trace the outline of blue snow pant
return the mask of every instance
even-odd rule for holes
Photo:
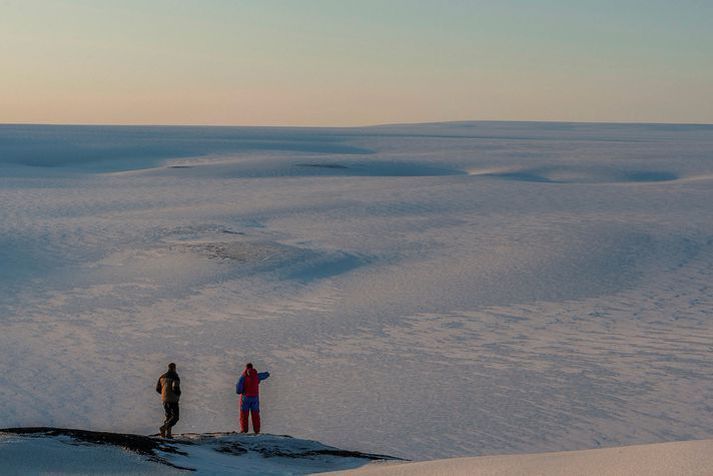
[[[248,416],[250,415],[252,418],[253,429],[255,433],[260,433],[260,421],[259,398],[258,396],[249,396],[241,395],[240,402],[240,428],[241,432],[246,433],[248,432]]]

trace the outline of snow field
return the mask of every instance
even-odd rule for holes
[[[235,429],[234,381],[247,360],[273,375],[261,389],[265,431],[316,439],[336,446],[418,459],[502,453],[552,451],[711,437],[710,344],[713,340],[713,195],[713,127],[699,126],[609,125],[512,123],[459,123],[353,129],[0,127],[0,397],[5,404],[0,427],[43,425],[155,434],[163,416],[152,386],[168,361],[176,361],[185,389],[178,432]]]

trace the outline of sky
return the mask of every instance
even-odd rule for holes
[[[296,125],[344,126],[389,123],[470,120],[513,120],[713,123],[713,1],[709,0],[519,0],[253,0],[0,0],[0,123]]]

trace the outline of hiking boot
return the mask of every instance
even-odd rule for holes
[[[165,426],[162,425],[160,428],[160,436],[163,438],[167,437],[166,436],[166,430]]]

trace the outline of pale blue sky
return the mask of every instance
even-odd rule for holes
[[[0,122],[340,125],[474,119],[674,122],[713,122],[713,1],[604,1],[328,0],[258,1],[188,0],[0,0]]]

